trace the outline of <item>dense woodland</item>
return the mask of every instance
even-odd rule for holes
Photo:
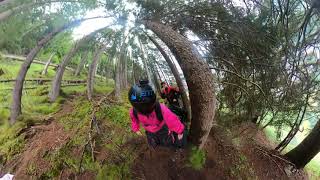
[[[162,0],[0,0],[0,7],[0,175],[10,172],[14,174],[25,173],[20,178],[33,177],[41,179],[91,178],[132,179],[140,176],[130,173],[134,171],[132,164],[139,155],[127,157],[124,151],[117,163],[107,158],[101,160],[95,151],[104,152],[99,142],[106,142],[104,131],[115,130],[109,137],[118,136],[130,138],[128,111],[130,107],[126,95],[129,87],[135,84],[141,79],[147,79],[153,84],[156,91],[160,92],[160,83],[164,82],[179,87],[184,108],[188,113],[190,147],[186,152],[192,167],[201,167],[191,170],[206,174],[202,179],[210,179],[210,171],[220,171],[216,166],[209,171],[210,151],[217,151],[222,155],[238,151],[234,142],[235,137],[240,136],[250,127],[260,132],[272,127],[275,138],[273,148],[259,146],[261,156],[268,156],[275,167],[289,179],[304,179],[308,177],[303,169],[320,151],[320,1],[316,0]],[[65,136],[60,134],[58,138],[67,139],[64,143],[50,147],[50,142],[42,148],[58,148],[50,155],[51,170],[42,168],[43,164],[37,166],[36,160],[26,159],[28,148],[40,150],[34,147],[32,143],[44,130],[31,130],[53,126],[56,122],[68,130]],[[241,167],[216,177],[253,179],[276,178],[283,179],[284,175],[268,177],[251,171],[254,161],[249,165],[250,173],[243,175]],[[110,143],[102,146],[107,147],[112,146],[112,152],[118,152],[122,149],[133,154],[141,153],[126,144],[126,140],[122,139],[120,145],[113,147]],[[82,149],[77,158],[67,161],[68,153],[77,148]],[[300,132],[307,136],[294,147],[288,148]],[[98,27],[85,27],[84,23],[102,20]],[[94,30],[80,35],[74,35],[80,28]],[[319,179],[320,172],[314,171],[310,178]],[[111,144],[119,141],[111,138]],[[229,146],[227,137],[232,137]],[[17,165],[14,161],[20,162],[22,168]],[[94,173],[87,177],[89,171]],[[320,168],[318,160],[316,168]],[[252,146],[244,145],[247,149]],[[58,129],[56,133],[64,130]]]

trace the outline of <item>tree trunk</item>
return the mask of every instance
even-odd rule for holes
[[[294,164],[295,164],[298,169],[302,168],[310,162],[320,151],[320,121],[319,119],[317,123],[315,126],[307,137],[296,147],[286,154],[285,155],[286,158]]]
[[[80,47],[80,46],[86,42],[97,33],[103,30],[108,27],[109,26],[102,28],[95,31],[85,36],[81,39],[76,42],[73,48],[69,51],[67,55],[65,55],[61,63],[54,79],[53,82],[51,91],[49,93],[49,97],[51,102],[54,102],[58,96],[59,96],[61,87],[61,83],[65,69],[67,65],[71,60]],[[95,76],[95,73],[94,74]]]
[[[61,87],[61,83],[66,66],[67,66],[72,59],[73,56],[75,55],[79,48],[81,43],[81,40],[75,43],[75,44],[68,53],[64,56],[62,61],[60,64],[52,83],[52,87],[49,93],[49,97],[51,102],[54,102],[57,98],[59,96]]]
[[[98,17],[93,17],[95,18],[88,18],[84,19],[76,20],[57,29],[44,36],[40,41],[38,41],[36,46],[30,51],[21,67],[17,77],[16,80],[15,86],[13,92],[13,98],[11,106],[10,123],[10,124],[14,124],[15,123],[17,118],[21,113],[21,100],[23,85],[24,80],[29,68],[39,51],[55,36],[62,31],[70,27],[77,25],[83,21],[90,19],[93,19]]]
[[[301,110],[300,110],[293,126],[287,135],[284,140],[281,141],[275,149],[278,150],[280,149],[280,152],[284,150],[287,145],[288,145],[297,133],[299,131],[300,125],[301,125],[305,115],[307,109],[309,98],[309,94],[307,94],[305,102],[305,106],[302,108],[301,106]],[[300,117],[301,112],[302,110],[302,114]]]
[[[140,39],[139,38],[140,50],[141,48],[143,62],[147,75],[147,77],[150,83],[152,83],[151,74],[150,72],[147,63],[148,65],[146,55],[143,44],[142,43]],[[154,86],[152,84],[152,86],[154,90]]]
[[[162,70],[159,66],[157,62],[156,63],[156,68],[159,74],[159,70],[164,79],[164,83],[165,81],[168,85],[169,83],[164,74]]]
[[[99,61],[104,50],[104,48],[99,48],[97,47],[94,54],[93,60],[89,68],[89,70],[87,82],[87,96],[89,100],[92,100],[93,93],[94,87],[94,80],[95,74],[97,67],[97,65]]]
[[[121,71],[121,65],[119,61],[119,58],[117,62],[116,61],[115,72],[115,90],[114,88],[115,93],[115,97],[117,100],[121,100],[121,79],[120,75]]]
[[[86,63],[88,57],[88,53],[90,52],[87,51],[83,53],[81,57],[80,63],[79,63],[75,72],[75,76],[80,76],[80,74],[83,68],[85,63]]]
[[[128,86],[127,79],[127,56],[126,58],[127,50],[127,44],[125,42],[127,37],[125,37],[120,49],[119,56],[119,69],[120,67],[119,71],[120,75],[119,73],[120,81],[120,90],[127,89],[127,84]]]
[[[149,38],[157,48],[160,52],[168,64],[174,76],[180,91],[182,95],[182,99],[184,107],[187,112],[188,116],[188,120],[190,123],[191,119],[191,108],[190,103],[188,98],[187,93],[183,84],[183,82],[178,71],[178,70],[173,62],[170,58],[165,51],[153,37],[149,36]]]
[[[121,51],[119,55],[119,60],[118,58],[119,62],[119,76],[120,86],[120,90],[121,92],[124,88],[125,90],[124,83],[124,55],[122,51]]]
[[[129,88],[128,87],[128,74],[127,70],[128,72],[128,66],[127,68],[128,64],[128,58],[127,54],[125,54],[124,61],[123,65],[124,65],[123,81],[124,90],[125,89]]]
[[[211,72],[207,63],[201,57],[199,53],[193,46],[191,42],[168,26],[156,22],[150,21],[144,21],[144,25],[155,33],[169,48],[175,56],[181,66],[183,72],[185,76],[186,80],[190,93],[190,101],[192,105],[192,117],[191,124],[190,135],[192,142],[200,148],[200,149],[204,147],[206,141],[211,129],[213,125],[214,116],[216,107],[216,100],[214,92],[213,80],[213,76]]]
[[[160,93],[161,92],[161,88],[160,84],[159,80],[160,81],[158,77],[157,78],[157,74],[155,70],[155,68],[153,65],[152,70],[153,77],[155,84],[156,90]]]
[[[113,62],[112,61],[113,57],[109,56],[108,55],[107,63],[105,67],[105,70],[106,82],[108,82],[108,79],[113,78],[113,71],[111,67],[113,66]]]
[[[136,85],[136,78],[135,75],[136,77],[135,72],[135,67],[134,69],[135,65],[133,58],[132,60],[132,84],[135,85]]]
[[[56,53],[52,53],[47,62],[44,68],[44,69],[41,74],[43,75],[47,75],[48,68],[52,61],[55,54]]]

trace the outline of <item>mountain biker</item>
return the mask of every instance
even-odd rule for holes
[[[148,144],[155,148],[157,146],[164,146],[168,147],[181,148],[186,145],[186,133],[185,126],[181,123],[179,118],[167,108],[164,104],[160,104],[156,99],[156,95],[154,91],[150,85],[148,81],[140,81],[140,83],[131,87],[129,91],[128,96],[130,103],[134,107],[130,109],[131,125],[132,131],[140,135],[142,135],[140,131],[140,123],[145,130],[148,142]]]
[[[178,87],[174,87],[170,86],[165,82],[162,82],[161,85],[161,92],[160,94],[162,99],[166,99],[168,103],[174,105],[179,106],[179,101],[178,101],[180,94],[179,88]]]
[[[167,103],[169,109],[178,116],[179,116],[180,119],[184,124],[187,120],[187,113],[183,106],[182,102],[179,101],[181,96],[181,92],[180,92],[178,87],[174,87],[170,86],[165,82],[162,82],[161,85],[161,91],[160,95],[162,99],[166,99],[168,103],[168,105]]]

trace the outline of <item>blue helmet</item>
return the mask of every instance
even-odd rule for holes
[[[143,114],[147,114],[151,113],[154,109],[156,104],[156,95],[154,91],[151,86],[150,86],[148,81],[140,81],[138,85],[135,85],[130,88],[128,95],[129,100],[134,109],[138,112]]]

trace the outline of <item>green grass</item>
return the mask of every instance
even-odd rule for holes
[[[64,101],[64,97],[59,97],[55,103],[50,103],[48,100],[48,87],[40,86],[29,82],[24,86],[39,86],[38,88],[30,90],[23,90],[22,99],[22,114],[14,125],[10,126],[8,121],[10,113],[10,108],[12,97],[11,90],[1,90],[6,89],[13,88],[14,83],[0,83],[0,145],[0,164],[2,164],[13,158],[13,156],[19,153],[23,148],[25,144],[24,134],[18,134],[20,130],[42,120],[44,116],[49,115],[56,112],[60,109],[61,105]],[[4,60],[0,58],[0,68],[6,73],[2,75],[1,74],[0,79],[14,79],[18,73],[21,63],[16,61]],[[42,71],[43,65],[32,64],[28,72],[27,78],[52,78],[55,72],[51,67],[47,76],[41,76],[40,73]],[[66,78],[71,78],[72,73],[67,71],[66,72]],[[72,93],[67,91],[66,95],[67,94]],[[75,89],[79,89],[80,88],[72,87]]]
[[[5,72],[4,73],[1,77],[0,75],[0,79],[15,79],[19,71],[22,62],[12,60],[8,59],[2,59],[0,58],[1,69]],[[54,73],[53,67],[49,67],[48,72],[49,73],[45,76],[41,75],[41,73],[44,67],[44,65],[36,64],[32,64],[30,67],[26,76],[27,80],[29,78],[50,78],[54,77],[55,71]]]
[[[320,175],[320,166],[319,161],[313,160],[304,168],[307,170],[309,177],[311,180],[315,180],[319,179]],[[319,154],[318,156],[320,157]]]
[[[192,147],[191,152],[190,150],[189,159],[188,157],[189,162],[188,165],[194,169],[196,170],[200,170],[204,167],[206,159],[206,155],[204,151],[199,149],[195,147]]]

